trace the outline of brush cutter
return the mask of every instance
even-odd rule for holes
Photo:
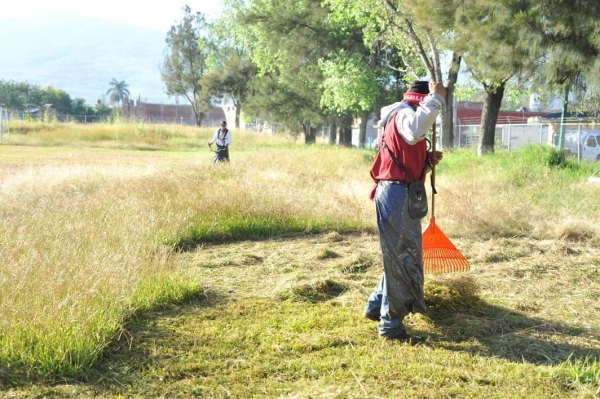
[[[431,217],[429,224],[422,235],[423,258],[424,264],[424,272],[430,274],[437,273],[464,272],[470,270],[470,265],[466,259],[456,248],[436,224],[435,219],[435,191],[433,188],[432,195]],[[433,127],[432,146],[432,150],[435,155],[436,148],[436,124],[434,123]],[[433,165],[430,178],[432,187],[435,187],[435,165]]]
[[[217,146],[217,149],[215,150],[214,151],[211,144],[208,144],[209,147],[212,153],[213,151],[215,154],[213,161],[215,164],[220,162],[224,162],[226,160],[222,158],[220,152],[225,150],[223,149],[225,148]]]

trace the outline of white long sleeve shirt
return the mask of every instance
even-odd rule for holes
[[[420,102],[420,106],[415,111],[410,105],[403,102],[398,102],[382,108],[381,113],[381,119],[386,120],[389,114],[395,109],[400,108],[394,119],[397,126],[397,130],[407,143],[414,144],[424,139],[429,129],[441,111],[445,103],[445,98],[436,93],[430,93]]]
[[[215,143],[220,146],[226,146],[230,144],[231,142],[231,138],[232,134],[231,130],[227,129],[226,135],[225,132],[220,128],[218,129],[217,129],[211,143]]]

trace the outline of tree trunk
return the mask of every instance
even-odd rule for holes
[[[193,99],[187,96],[186,96],[191,105],[192,111],[194,115],[195,122],[197,127],[201,126],[202,118],[203,120],[204,115],[200,110],[200,106],[195,98]]]
[[[344,114],[340,119],[340,124],[339,145],[344,146],[350,147],[352,144],[352,121],[353,119],[351,114]]]
[[[235,128],[238,129],[239,129],[240,125],[240,117],[241,109],[236,104],[235,109]]]
[[[446,98],[446,106],[442,112],[441,129],[441,143],[443,149],[448,149],[453,148],[454,144],[454,106],[453,102],[454,96],[453,92],[450,91],[450,86],[448,86]]]
[[[359,131],[359,140],[358,147],[361,148],[365,148],[366,140],[366,132],[368,120],[370,115],[369,111],[365,112],[361,115],[361,121]]]
[[[562,106],[560,124],[560,128],[558,134],[558,142],[557,149],[561,151],[564,147],[564,139],[565,135],[564,128],[564,121],[567,113],[568,107],[569,86],[565,85],[565,92]]]
[[[506,82],[502,82],[498,85],[489,86],[484,84],[486,95],[483,107],[482,114],[481,129],[479,137],[478,155],[481,156],[494,153],[495,135],[495,131],[502,100],[505,89]]]
[[[199,109],[200,108],[196,105],[192,104],[192,110],[194,114],[195,122],[197,127],[201,126],[201,123],[203,119],[204,115]]]
[[[337,122],[333,122],[330,127],[329,134],[329,145],[335,145],[336,141],[337,126]]]
[[[310,145],[310,144],[314,144],[316,141],[316,133],[317,129],[316,128],[309,125],[305,125],[305,144]]]
[[[454,144],[454,94],[462,57],[453,52],[451,67],[448,73],[446,101],[446,106],[443,111],[442,118],[442,148],[453,148]]]

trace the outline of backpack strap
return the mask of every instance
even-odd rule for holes
[[[385,133],[385,128],[390,120],[393,119],[393,115],[397,114],[397,112],[399,112],[402,106],[398,106],[398,107],[392,110],[388,115],[388,116],[385,121],[383,127]],[[400,104],[404,103],[408,105],[415,111],[417,110],[417,106],[414,104],[405,100],[403,100]]]
[[[406,177],[410,180],[409,183],[415,182],[416,181],[412,176],[403,166],[398,160],[393,152],[390,150],[385,141],[385,133],[388,122],[394,118],[400,110],[400,107],[398,107],[389,114],[384,123],[381,146],[387,149],[394,162],[404,173]],[[415,112],[417,108],[416,105],[404,100],[400,103],[405,103],[409,105]],[[426,165],[424,165],[423,170],[420,176],[419,175],[419,180],[422,179],[426,169]]]
[[[227,135],[228,131],[227,129],[224,134],[222,138],[219,139],[223,141],[223,144],[225,144],[225,141],[224,141]],[[220,135],[223,131],[220,127],[219,129],[217,137],[221,136]]]
[[[412,176],[403,166],[398,160],[394,154],[389,148],[385,142],[385,134],[382,140],[382,146],[387,149],[395,164],[403,171],[406,176],[410,181],[408,182],[411,183],[415,181],[415,180]]]

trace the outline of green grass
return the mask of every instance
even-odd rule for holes
[[[468,237],[476,235],[482,238],[501,237],[517,237],[554,238],[571,229],[568,224],[578,225],[577,229],[597,231],[586,215],[592,215],[600,211],[600,205],[593,194],[598,193],[599,186],[586,181],[598,167],[597,163],[578,163],[567,157],[560,165],[553,165],[554,150],[543,146],[531,146],[515,152],[500,152],[491,157],[478,158],[475,152],[466,150],[456,150],[451,154],[447,154],[440,167],[436,183],[439,195],[447,199],[435,208],[440,216],[451,215],[452,223],[441,227],[451,235]]]
[[[468,274],[427,277],[426,283],[427,314],[408,318],[408,330],[430,337],[426,345],[414,347],[377,340],[374,324],[361,317],[362,307],[381,274],[380,257],[372,204],[366,196],[371,184],[368,171],[374,152],[323,146],[306,147],[287,138],[236,132],[230,165],[213,166],[205,143],[212,132],[163,126],[103,125],[82,128],[59,125],[43,128],[54,130],[53,140],[42,128],[26,126],[0,147],[0,257],[0,386],[7,397],[472,397],[591,397],[600,385],[598,367],[600,356],[600,288],[598,186],[586,180],[599,165],[573,162],[539,146],[478,159],[473,149],[447,152],[437,171],[436,221],[473,266]],[[154,151],[140,151],[145,140]]]

